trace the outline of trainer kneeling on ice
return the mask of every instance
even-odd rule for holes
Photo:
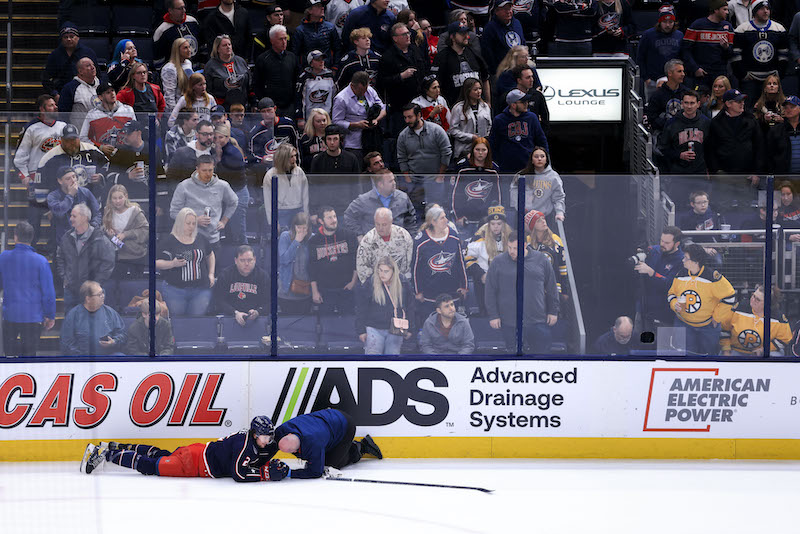
[[[326,466],[338,469],[358,462],[365,453],[382,460],[382,453],[370,436],[366,435],[360,442],[354,441],[356,427],[349,415],[341,411],[331,408],[298,416],[282,424],[275,429],[275,439],[281,452],[292,454],[306,462],[305,468],[292,470],[289,476],[293,478],[317,478],[326,473]]]
[[[244,430],[213,442],[197,443],[179,448],[172,452],[148,445],[101,442],[99,446],[88,444],[80,467],[81,471],[90,474],[105,461],[136,470],[145,475],[188,477],[232,478],[238,482],[279,481],[289,474],[289,467],[277,459],[271,459],[277,451],[274,426],[267,416],[258,416],[253,419],[249,430]]]

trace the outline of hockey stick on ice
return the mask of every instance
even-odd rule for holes
[[[359,482],[379,484],[406,485],[428,487],[444,488],[457,489],[474,490],[486,493],[493,493],[494,490],[478,487],[455,485],[448,485],[428,483],[393,481],[367,479],[353,478],[347,478],[327,475],[329,476],[324,477],[328,480],[354,482]]]

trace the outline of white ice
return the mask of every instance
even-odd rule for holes
[[[136,472],[110,465],[91,475],[78,473],[78,462],[50,463],[0,463],[0,534],[129,534],[258,532],[386,534],[469,533],[717,533],[785,533],[798,531],[797,505],[800,500],[800,462],[761,461],[428,460],[367,460],[343,470],[345,477],[474,486],[494,489],[492,495],[475,491],[321,480],[298,480],[245,484],[227,480],[146,477]]]

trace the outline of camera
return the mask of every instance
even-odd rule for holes
[[[637,248],[635,254],[630,257],[626,258],[625,262],[629,265],[633,267],[646,260],[646,254],[643,249]]]

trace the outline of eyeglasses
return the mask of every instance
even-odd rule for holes
[[[406,31],[404,32],[397,33],[395,34],[396,38],[398,36],[404,37],[405,36],[410,36],[410,31]]]
[[[91,294],[88,296],[93,297],[102,297],[105,295],[105,291],[103,290],[100,291],[102,292],[95,294]]]

